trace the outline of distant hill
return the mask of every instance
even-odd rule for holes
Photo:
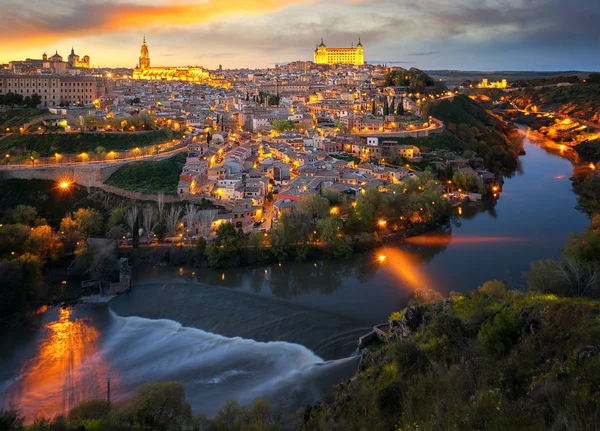
[[[447,70],[425,70],[428,75],[437,80],[442,79],[450,87],[458,86],[467,80],[474,81],[480,81],[484,78],[494,81],[506,79],[510,82],[515,81],[532,79],[549,78],[560,76],[576,76],[583,80],[591,73],[586,71],[577,71],[573,70],[565,71],[475,71]]]

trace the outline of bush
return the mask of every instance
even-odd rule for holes
[[[478,337],[484,347],[491,353],[501,356],[506,355],[513,345],[518,342],[522,325],[522,323],[516,318],[512,312],[505,310],[495,316],[493,321],[484,323],[479,332]]]
[[[107,415],[109,411],[109,407],[106,400],[98,399],[81,402],[69,411],[68,418],[71,421],[78,420],[99,419],[103,418]]]

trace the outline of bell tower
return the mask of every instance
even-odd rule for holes
[[[145,69],[150,67],[150,62],[149,51],[146,42],[145,36],[144,36],[140,54],[139,63],[139,68],[141,69]]]

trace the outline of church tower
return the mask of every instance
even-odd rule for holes
[[[145,69],[150,67],[150,60],[148,48],[146,42],[145,36],[144,35],[143,43],[141,47],[141,51],[139,61],[139,68],[141,69]]]

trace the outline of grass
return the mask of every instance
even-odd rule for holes
[[[21,126],[41,116],[47,112],[46,110],[36,109],[9,109],[11,110],[0,111],[0,131],[3,132],[8,128],[14,131],[18,131]]]
[[[69,133],[53,134],[49,133],[39,134],[14,134],[0,141],[0,153],[19,154],[25,154],[32,151],[39,153],[41,157],[51,157],[57,152],[63,154],[78,154],[82,152],[92,153],[98,146],[102,146],[108,151],[124,151],[139,147],[149,146],[166,142],[173,138],[172,132],[165,130],[134,133]]]
[[[126,190],[148,194],[153,194],[161,192],[168,194],[176,194],[179,177],[186,159],[187,153],[180,153],[170,158],[159,161],[143,161],[128,163],[117,170],[106,182],[106,184]]]

